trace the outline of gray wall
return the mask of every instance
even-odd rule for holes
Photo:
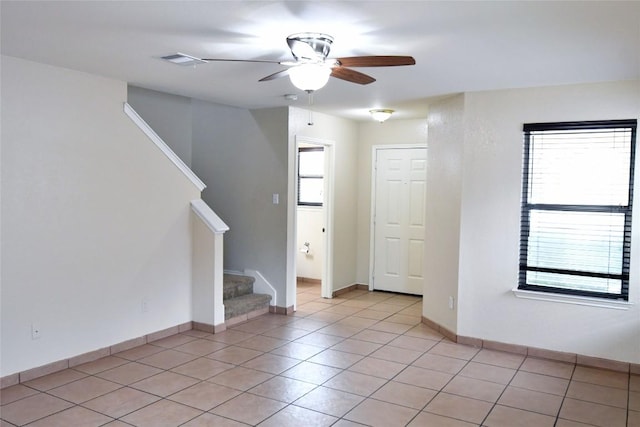
[[[187,166],[191,166],[192,154],[192,128],[191,99],[186,97],[178,96],[150,90],[128,85],[128,102],[141,116]]]
[[[225,236],[225,269],[241,271],[247,268],[259,271],[276,289],[283,300],[275,303],[283,307],[286,286],[287,182],[287,109],[283,108],[252,111],[193,100],[193,170],[208,186],[203,192],[203,198],[229,226],[230,230]],[[271,199],[274,193],[279,194],[279,205],[274,205]]]

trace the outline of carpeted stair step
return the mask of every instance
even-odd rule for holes
[[[248,276],[224,273],[223,301],[245,295],[249,295],[253,293],[253,284],[255,280],[254,277]]]
[[[224,301],[225,311],[225,321],[234,318],[245,315],[258,310],[268,310],[271,299],[271,295],[261,294],[252,294],[238,296]]]

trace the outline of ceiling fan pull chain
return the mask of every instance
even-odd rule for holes
[[[309,115],[308,120],[308,126],[312,126],[314,125],[313,120],[313,113],[311,109],[311,108],[313,104],[313,91],[309,90],[308,92],[307,90],[308,96],[308,111]]]

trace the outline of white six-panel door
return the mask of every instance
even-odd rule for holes
[[[374,176],[375,182],[373,222],[374,233],[373,264],[373,289],[381,290],[421,295],[423,291],[424,261],[426,174],[426,148],[392,148],[375,150],[376,155]]]

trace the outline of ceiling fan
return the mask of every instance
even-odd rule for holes
[[[346,81],[363,85],[369,84],[375,81],[373,77],[352,69],[351,67],[380,67],[414,65],[416,60],[410,56],[360,56],[336,58],[327,58],[334,39],[330,35],[319,33],[297,33],[287,37],[286,41],[295,60],[291,61],[223,59],[215,58],[199,58],[179,53],[161,58],[182,65],[193,65],[215,61],[274,63],[290,67],[260,79],[261,82],[289,76],[293,84],[300,89],[310,92],[319,89],[325,85],[331,76]]]

